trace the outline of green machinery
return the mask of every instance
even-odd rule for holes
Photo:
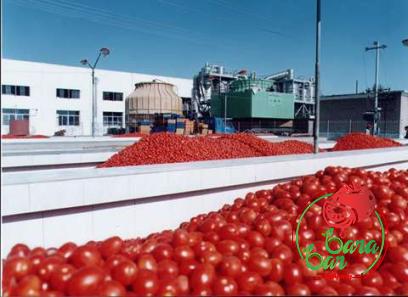
[[[294,118],[295,95],[291,93],[282,93],[273,91],[273,81],[269,80],[251,78],[241,78],[231,82],[228,89],[224,93],[220,92],[214,92],[211,96],[211,112],[214,117],[225,117],[225,106],[227,111],[226,117],[236,119],[272,119],[289,120]]]

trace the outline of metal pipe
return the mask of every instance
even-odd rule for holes
[[[314,152],[316,155],[319,151],[319,146],[318,148],[319,140],[320,116],[320,46],[321,24],[321,0],[317,0],[316,29],[316,45],[315,68],[315,108],[314,131]]]

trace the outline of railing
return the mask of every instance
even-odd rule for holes
[[[335,139],[345,134],[355,132],[368,133],[366,121],[358,121],[349,119],[351,120],[328,120],[320,122],[320,136],[325,137],[329,139]],[[379,121],[379,135],[384,137],[395,138],[403,137],[403,131],[400,130],[403,126],[401,121]]]

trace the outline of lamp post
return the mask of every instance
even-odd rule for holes
[[[317,0],[316,4],[316,28],[315,61],[315,106],[314,129],[313,133],[314,153],[316,154],[320,151],[318,146],[319,142],[320,118],[320,61],[320,46],[321,24],[321,1]]]
[[[96,67],[101,57],[101,56],[105,57],[110,54],[110,50],[107,48],[101,48],[97,57],[93,65],[89,63],[90,62],[86,59],[81,60],[80,62],[82,65],[89,66],[90,69],[91,67],[92,73],[92,137],[95,137],[96,124],[97,116],[97,110],[96,91],[95,70]]]

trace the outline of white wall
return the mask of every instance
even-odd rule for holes
[[[55,131],[62,129],[58,126],[56,110],[80,110],[80,126],[72,126],[66,128],[68,134],[75,135],[91,135],[92,103],[92,89],[90,69],[83,67],[75,67],[41,63],[6,59],[2,59],[2,74],[1,83],[7,85],[21,85],[30,87],[30,96],[2,95],[2,108],[25,109],[30,109],[30,134],[36,134],[53,135]],[[97,119],[99,131],[103,129],[103,112],[105,111],[125,113],[125,101],[102,101],[102,95],[104,91],[120,92],[124,93],[124,98],[133,91],[135,83],[157,79],[174,84],[177,94],[182,97],[191,97],[192,79],[186,79],[145,74],[102,70],[96,69],[97,83]],[[56,97],[56,88],[75,89],[80,89],[80,99],[64,99]],[[2,134],[8,134],[8,127],[2,124]]]
[[[32,246],[58,246],[67,241],[83,243],[89,240],[101,240],[113,235],[117,235],[129,238],[148,235],[149,233],[176,227],[182,222],[196,215],[219,209],[225,203],[231,203],[236,197],[243,196],[248,192],[264,188],[271,188],[274,184],[301,176],[311,174],[328,166],[365,167],[371,170],[386,170],[392,167],[404,170],[408,169],[408,147],[392,148],[311,154],[210,161],[96,169],[97,168],[47,170],[26,172],[4,173],[2,192],[2,253],[8,252],[14,244],[21,242]]]

